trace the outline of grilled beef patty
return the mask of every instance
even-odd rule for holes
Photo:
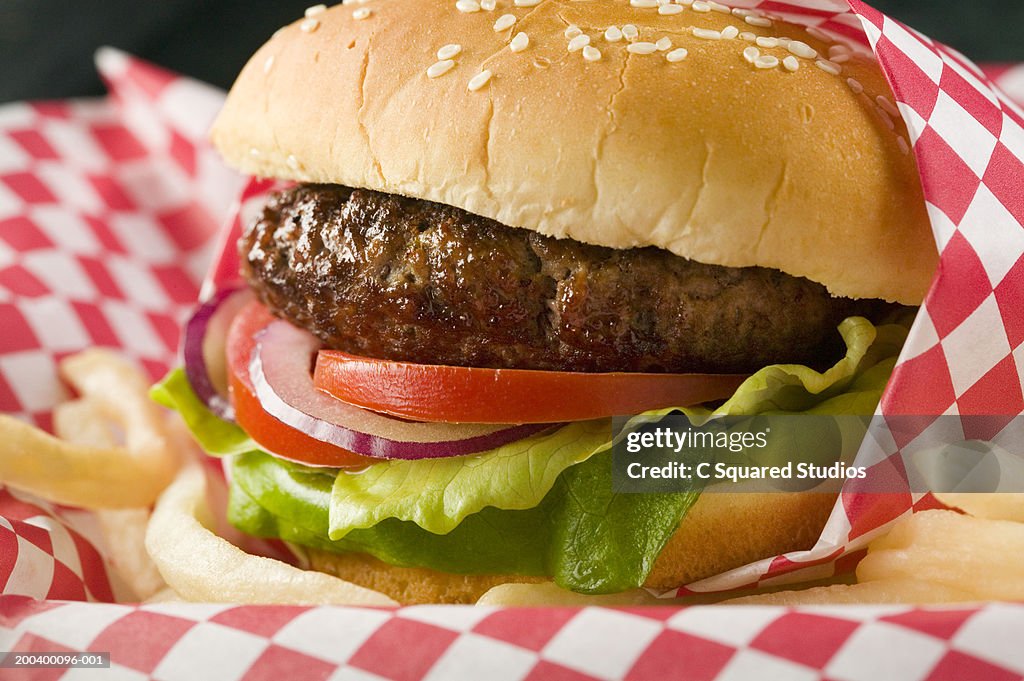
[[[243,274],[263,302],[277,315],[316,334],[329,347],[365,356],[432,364],[594,372],[751,372],[769,364],[794,362],[823,367],[842,354],[837,324],[848,315],[878,316],[894,306],[881,302],[834,298],[820,284],[761,267],[733,268],[701,264],[653,247],[619,250],[548,237],[495,222],[447,205],[336,185],[301,185],[273,194],[258,220],[249,226],[240,242]]]

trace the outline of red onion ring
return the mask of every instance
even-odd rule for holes
[[[461,456],[489,450],[551,428],[553,424],[527,424],[510,427],[486,424],[449,424],[408,422],[347,404],[316,389],[311,373],[314,357],[321,345],[319,339],[285,322],[278,321],[271,324],[258,335],[250,364],[250,375],[256,395],[264,409],[277,419],[317,440],[331,444],[363,456],[386,459],[422,459]]]
[[[197,307],[185,325],[181,352],[186,377],[194,393],[213,413],[226,420],[234,420],[234,411],[226,391],[225,349],[227,330],[231,320],[252,295],[246,288],[230,288],[220,290]]]

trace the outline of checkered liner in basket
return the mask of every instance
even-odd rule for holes
[[[967,670],[991,678],[1024,673],[1017,648],[1004,632],[1021,628],[1024,611],[1011,605],[932,611],[884,608],[835,612],[750,609],[724,616],[719,610],[666,608],[641,612],[548,609],[517,611],[463,608],[406,608],[390,612],[348,609],[164,605],[146,608],[56,601],[114,601],[118,587],[109,580],[89,515],[2,490],[0,505],[0,649],[111,650],[121,677],[200,678],[274,678],[288,668],[341,678],[507,678],[660,678],[674,661],[684,660],[700,678],[742,678],[751,672],[878,679],[903,671],[910,678],[938,678]],[[0,409],[48,428],[52,406],[65,396],[54,365],[63,355],[95,344],[117,348],[138,360],[155,379],[174,362],[180,321],[194,299],[242,180],[224,169],[203,141],[204,131],[220,102],[219,92],[109,50],[98,61],[112,91],[109,99],[0,106]],[[881,415],[1002,414],[1008,419],[1024,411],[1024,142],[1024,114],[1007,93],[1024,100],[1024,68],[999,68],[988,77],[967,59],[854,0],[790,2],[740,3],[811,24],[854,41],[869,40],[890,80],[911,134],[941,259],[939,271],[881,404]],[[780,556],[689,587],[702,591],[789,579],[800,568],[825,576],[854,562],[870,534],[905,512],[935,504],[931,498],[904,494],[868,497],[847,492],[814,550]],[[862,461],[881,461],[897,452],[895,441],[888,450],[861,451]],[[346,630],[342,640],[327,635],[332,626]]]

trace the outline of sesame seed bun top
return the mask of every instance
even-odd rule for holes
[[[835,295],[920,304],[938,262],[914,161],[886,80],[871,56],[836,44],[819,32],[710,2],[660,6],[655,0],[482,0],[374,0],[317,11],[278,32],[245,66],[212,130],[213,142],[229,163],[247,174],[363,187],[449,204],[509,225],[615,248],[655,245],[692,260],[724,266],[765,266],[823,283]]]

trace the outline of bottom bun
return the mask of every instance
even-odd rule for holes
[[[655,562],[645,586],[657,589],[668,589],[691,583],[764,558],[812,547],[825,524],[836,499],[835,493],[707,493],[702,495],[690,510]],[[495,575],[457,575],[416,567],[394,567],[362,553],[337,554],[307,550],[311,568],[386,594],[404,605],[431,603],[473,603],[494,586],[507,583],[538,583],[550,580],[542,577]]]
[[[311,569],[331,574],[341,579],[388,595],[403,605],[430,604],[472,604],[493,587],[508,583],[539,583],[549,581],[549,578],[514,575],[460,575],[416,567],[395,567],[365,554],[354,553],[336,554],[307,549]]]

